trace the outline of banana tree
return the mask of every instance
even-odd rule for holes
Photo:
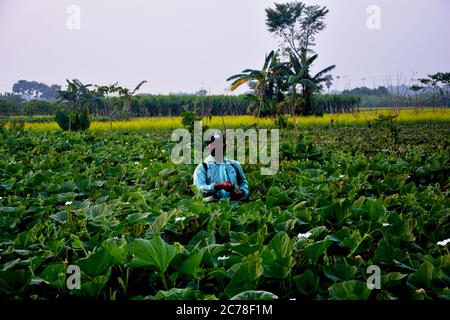
[[[124,113],[128,114],[128,116],[131,112],[131,105],[132,99],[134,95],[140,88],[143,84],[147,83],[147,81],[145,80],[139,83],[132,91],[130,89],[118,86],[119,87],[115,87],[116,92],[120,95],[124,97],[124,105],[123,109]]]
[[[85,85],[80,81],[76,79],[72,80],[66,80],[68,85],[66,90],[59,90],[57,93],[57,99],[60,104],[69,108],[70,112],[60,110],[55,114],[55,119],[59,126],[64,130],[79,131],[88,129],[90,125],[89,111],[99,105],[103,104],[103,95],[99,92],[88,88],[92,86],[91,84]]]
[[[297,85],[302,85],[302,96],[305,102],[304,110],[303,108],[302,113],[304,115],[311,115],[315,111],[313,107],[313,96],[315,92],[320,90],[320,84],[327,81],[327,74],[335,68],[335,65],[330,66],[322,70],[313,76],[311,76],[310,71],[311,66],[318,56],[317,54],[307,58],[305,50],[299,60],[295,55],[290,54],[290,62],[291,70],[288,76],[288,84],[290,85],[292,97],[297,94],[296,89]]]
[[[254,82],[253,88],[255,91],[258,102],[257,116],[260,117],[261,111],[265,104],[267,99],[273,98],[276,76],[276,70],[279,65],[278,54],[272,51],[266,56],[264,64],[261,70],[249,69],[244,70],[239,74],[234,75],[228,78],[227,81],[233,81],[231,85],[231,91],[235,90],[242,85],[250,82]]]

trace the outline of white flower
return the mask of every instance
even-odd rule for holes
[[[129,205],[131,203],[127,201],[128,202],[124,202],[125,205]]]
[[[298,234],[298,238],[301,239],[307,239],[312,235],[311,232],[307,232],[303,234],[301,233]]]
[[[163,149],[160,151],[164,153],[167,151]]]
[[[151,135],[147,133],[146,135],[147,137]]]
[[[446,239],[442,241],[437,242],[437,245],[444,246],[446,246],[449,242],[450,244],[450,238]]]
[[[4,197],[0,197],[0,200],[4,199],[2,198]]]
[[[288,300],[292,300],[293,301],[297,299],[295,298],[291,298]]]
[[[388,223],[384,223],[382,224],[384,228],[385,227],[392,225]]]
[[[71,201],[66,201],[65,204],[67,206],[73,204],[73,202]]]
[[[134,162],[135,165],[139,165],[139,162]]]
[[[142,169],[146,170],[149,168],[145,167]]]
[[[223,260],[227,260],[231,257],[227,256],[222,256],[218,257],[218,259],[219,261]]]
[[[345,175],[339,175],[340,180],[341,179],[345,177]]]
[[[183,221],[187,218],[185,217],[176,217],[175,220],[175,222]]]

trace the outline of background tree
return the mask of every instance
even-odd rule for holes
[[[423,85],[413,85],[410,89],[417,92],[422,90],[426,91],[427,88],[432,88],[433,91],[438,93],[441,99],[441,104],[444,106],[450,106],[449,96],[450,88],[450,72],[445,73],[439,72],[435,74],[428,75],[428,78],[422,78],[417,80]]]
[[[243,70],[242,73],[234,75],[227,79],[227,81],[233,81],[231,85],[231,91],[235,90],[242,85],[248,83],[252,83],[258,102],[257,116],[260,117],[261,111],[264,107],[267,100],[273,97],[274,92],[275,80],[276,70],[279,65],[278,56],[273,50],[266,57],[264,64],[261,70],[249,69]]]
[[[49,86],[44,83],[34,81],[20,80],[13,85],[12,89],[13,93],[21,96],[29,100],[32,99],[37,99],[52,100],[56,98],[57,93],[61,88],[61,86],[54,84]]]
[[[269,31],[282,40],[282,46],[285,54],[290,57],[291,62],[291,66],[294,71],[289,80],[295,94],[295,88],[299,83],[302,87],[302,96],[305,102],[302,112],[305,115],[310,115],[314,113],[313,97],[314,93],[320,88],[319,83],[326,81],[325,74],[335,68],[335,66],[329,66],[318,73],[314,76],[309,75],[312,63],[316,60],[317,55],[310,56],[313,52],[312,47],[315,46],[315,36],[326,27],[324,20],[328,12],[327,8],[315,5],[311,6],[307,6],[301,2],[291,2],[289,3],[275,4],[275,8],[270,8],[266,9],[266,24]]]

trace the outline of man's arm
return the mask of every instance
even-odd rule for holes
[[[244,193],[244,195],[242,199],[246,199],[248,197],[249,193],[249,189],[248,182],[247,180],[240,164],[238,161],[234,161],[236,171],[237,169],[240,176],[240,181],[238,181],[239,187],[239,189],[243,191]]]
[[[202,164],[198,165],[194,172],[193,179],[193,183],[197,188],[199,192],[204,193],[215,192],[215,183],[209,184],[208,185],[206,181],[207,179],[207,174]]]

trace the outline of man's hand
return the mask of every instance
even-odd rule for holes
[[[221,189],[223,189],[228,192],[230,192],[234,190],[234,184],[230,182],[220,182],[215,185],[215,190],[217,191]]]
[[[240,200],[244,195],[244,191],[240,190],[235,190],[237,189],[233,190],[230,194],[231,199],[234,200]]]

